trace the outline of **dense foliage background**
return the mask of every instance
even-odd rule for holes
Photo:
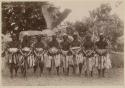
[[[121,42],[125,40],[122,40],[118,42],[118,39],[123,36],[124,32],[124,22],[116,15],[118,14],[115,14],[111,13],[112,9],[110,5],[110,4],[105,3],[107,4],[103,4],[99,6],[101,7],[96,8],[89,12],[89,16],[87,17],[82,21],[76,21],[75,23],[67,22],[68,27],[68,31],[71,35],[73,31],[74,31],[78,32],[81,37],[84,38],[86,34],[87,36],[88,34],[92,35],[93,41],[97,41],[96,40],[98,37],[99,33],[104,33],[104,35],[108,41],[109,41],[112,46],[113,49],[117,51],[119,50],[122,51],[124,50],[124,44],[125,43]]]
[[[92,35],[93,41],[97,41],[96,40],[98,37],[99,33],[101,33],[103,32],[106,38],[110,43],[113,49],[114,50],[118,51],[123,51],[124,43],[122,38],[118,43],[119,38],[123,36],[124,28],[124,24],[122,20],[115,14],[112,13],[112,9],[110,5],[110,4],[105,4],[100,5],[100,7],[96,8],[91,11],[89,11],[89,16],[83,19],[85,20],[81,21],[76,21],[75,23],[67,22],[66,23],[67,28],[66,29],[68,34],[71,35],[75,32],[78,32],[82,40],[84,40],[84,37],[89,34]],[[41,10],[42,6],[42,5],[49,4],[48,2],[12,2],[8,3],[2,3],[2,33],[5,34],[10,33],[10,35],[16,34],[17,38],[18,38],[20,32],[24,30],[41,30],[41,31],[47,28],[47,26]]]
[[[17,34],[17,35],[23,30],[42,30],[46,28],[46,23],[42,13],[41,10],[42,5],[49,4],[46,2],[16,2],[18,3],[14,2],[9,2],[11,3],[2,3],[2,24],[3,22],[2,27],[2,33],[5,34],[9,32],[9,33],[13,34]]]

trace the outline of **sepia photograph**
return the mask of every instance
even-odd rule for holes
[[[15,0],[11,1],[5,0],[1,2],[1,49],[1,85],[4,86],[123,86],[124,84],[124,0],[57,0],[50,0],[32,1],[28,0],[22,1]]]

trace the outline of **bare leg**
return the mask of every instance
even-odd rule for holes
[[[106,68],[102,69],[102,76],[105,77],[105,69]]]
[[[85,72],[85,77],[87,77],[87,69]]]
[[[25,67],[24,69],[24,78],[28,79],[27,78],[27,71]]]
[[[59,67],[60,66],[56,67],[57,73],[58,76],[59,74]]]
[[[14,64],[12,63],[10,63],[10,77],[13,78],[13,72]]]
[[[98,69],[98,74],[99,78],[101,75],[101,71],[102,70]]]
[[[91,76],[92,78],[93,76],[93,71],[90,72]]]
[[[40,77],[43,72],[44,64],[42,61],[39,65],[40,69]]]
[[[68,66],[67,71],[67,75],[69,75],[69,70],[70,66]]]
[[[82,68],[83,64],[81,62],[79,65],[79,73],[81,76]]]
[[[92,69],[90,72],[90,76],[93,77],[93,66]]]
[[[49,74],[50,76],[51,72],[51,68],[52,67],[48,68]]]
[[[73,68],[73,73],[75,76],[76,72],[76,65],[74,65]]]
[[[17,76],[17,73],[19,66],[16,65],[15,68],[15,76]]]
[[[63,74],[65,74],[65,68],[63,66]]]
[[[37,65],[36,64],[33,68],[34,70],[34,74],[35,74],[37,69]]]

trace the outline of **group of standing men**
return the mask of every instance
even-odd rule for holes
[[[32,67],[34,68],[34,74],[39,66],[40,69],[40,74],[42,74],[45,67],[50,74],[53,67],[55,67],[57,72],[57,75],[59,75],[61,66],[63,69],[63,73],[64,73],[68,75],[70,70],[68,69],[71,67],[73,68],[73,72],[75,75],[76,71],[76,68],[79,68],[79,72],[81,75],[82,71],[83,66],[84,67],[85,75],[92,76],[93,76],[93,70],[95,67],[98,71],[98,75],[100,76],[104,76],[105,70],[110,68],[111,66],[111,62],[109,56],[109,54],[107,48],[108,44],[103,35],[101,34],[99,39],[100,40],[95,43],[92,42],[91,37],[90,35],[86,36],[85,41],[83,42],[79,41],[78,34],[73,33],[73,41],[71,42],[69,42],[67,34],[63,35],[63,41],[60,43],[58,42],[56,38],[57,38],[56,35],[53,35],[52,37],[52,41],[47,43],[46,45],[43,43],[41,37],[39,37],[37,42],[33,45],[35,46],[28,46],[30,45],[26,43],[24,44],[20,44],[22,46],[18,48],[19,43],[18,45],[14,40],[11,44],[8,49],[10,55],[8,59],[9,60],[10,68],[10,72],[12,77],[13,71],[14,68],[16,73],[17,73],[18,68],[21,67],[21,70],[24,76],[26,76],[26,74],[27,68]],[[14,53],[10,52],[14,50],[11,50],[9,51],[9,49],[13,49],[11,48],[17,48]],[[30,40],[26,39],[28,40],[24,39],[28,42]],[[15,42],[15,44],[13,43]]]

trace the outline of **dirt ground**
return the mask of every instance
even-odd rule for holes
[[[106,86],[115,85],[123,85],[124,77],[124,73],[123,68],[114,68],[110,69],[110,70],[106,72],[106,77],[104,78],[99,78],[97,75],[97,71],[95,71],[94,76],[95,77],[89,78],[84,76],[84,74],[81,76],[75,75],[75,76],[71,74],[71,71],[69,76],[66,76],[62,74],[59,75],[61,76],[57,76],[53,71],[51,75],[47,75],[44,71],[44,74],[40,77],[39,78],[38,74],[30,74],[33,72],[29,71],[28,74],[27,80],[26,78],[25,80],[19,72],[18,77],[14,77],[13,79],[9,77],[9,72],[5,72],[3,76],[2,74],[2,85],[11,86],[68,86],[69,85],[76,86],[74,85],[79,86],[84,86],[101,85],[108,85]]]

